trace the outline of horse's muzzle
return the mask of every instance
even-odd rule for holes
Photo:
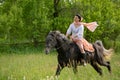
[[[45,52],[47,55],[50,51],[50,49],[48,48],[47,49],[46,47]]]

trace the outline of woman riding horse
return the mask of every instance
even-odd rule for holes
[[[73,67],[73,70],[75,74],[77,71],[77,66],[81,64],[81,59],[83,59],[83,58],[80,51],[78,46],[73,42],[69,40],[66,36],[58,31],[52,31],[51,33],[50,31],[46,38],[46,48],[45,50],[47,55],[53,47],[54,48],[56,49],[58,54],[57,58],[58,60],[58,64],[57,64],[58,66],[56,71],[56,75],[60,75],[61,70],[65,67],[69,66]],[[109,72],[111,72],[111,69],[110,62],[104,60],[105,57],[111,55],[111,50],[108,50],[103,47],[105,46],[103,46],[101,41],[96,41],[93,45],[95,51],[93,52],[88,52],[87,50],[87,56],[86,54],[87,58],[86,58],[88,62],[89,63],[90,63],[93,68],[101,75],[102,75],[102,70],[99,66],[99,65],[104,66],[108,68]]]
[[[84,49],[91,52],[94,52],[94,48],[93,48],[92,44],[90,44],[87,40],[83,38],[84,28],[85,25],[89,30],[94,31],[97,26],[98,26],[96,22],[89,23],[85,23],[81,22],[83,18],[79,15],[78,14],[74,16],[74,20],[72,24],[71,23],[66,33],[66,37],[67,37],[72,33],[71,39],[79,46],[80,50],[83,55],[84,59],[83,62],[85,66],[86,64],[86,54],[84,50]]]

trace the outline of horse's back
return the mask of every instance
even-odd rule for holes
[[[71,42],[70,45],[70,52],[71,56],[69,56],[75,60],[79,60],[81,57],[80,49],[79,48],[75,42]]]

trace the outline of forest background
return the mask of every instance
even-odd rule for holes
[[[110,48],[111,47],[115,49],[115,51],[120,51],[120,0],[0,0],[0,52],[8,51],[10,52],[12,47],[12,49],[20,47],[28,47],[31,45],[35,47],[38,47],[43,45],[40,43],[44,43],[46,37],[49,32],[54,30],[58,30],[65,34],[68,27],[73,20],[74,15],[79,14],[84,18],[83,21],[86,22],[90,22],[97,21],[99,25],[95,31],[91,32],[85,28],[85,31],[84,36],[88,41],[92,43],[96,41],[97,40],[102,40],[106,48]]]

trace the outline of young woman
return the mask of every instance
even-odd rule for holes
[[[86,23],[82,22],[82,18],[83,19],[80,15],[75,15],[74,18],[74,20],[70,25],[66,33],[66,37],[70,36],[70,37],[72,40],[73,41],[77,44],[80,49],[80,50],[83,55],[84,59],[83,62],[85,66],[86,64],[86,57],[85,50],[92,52],[94,51],[93,46],[92,48],[92,44],[91,44],[86,40],[85,40],[83,36],[84,32],[84,26],[86,26],[89,30],[93,32],[96,28],[98,26],[96,22]]]

